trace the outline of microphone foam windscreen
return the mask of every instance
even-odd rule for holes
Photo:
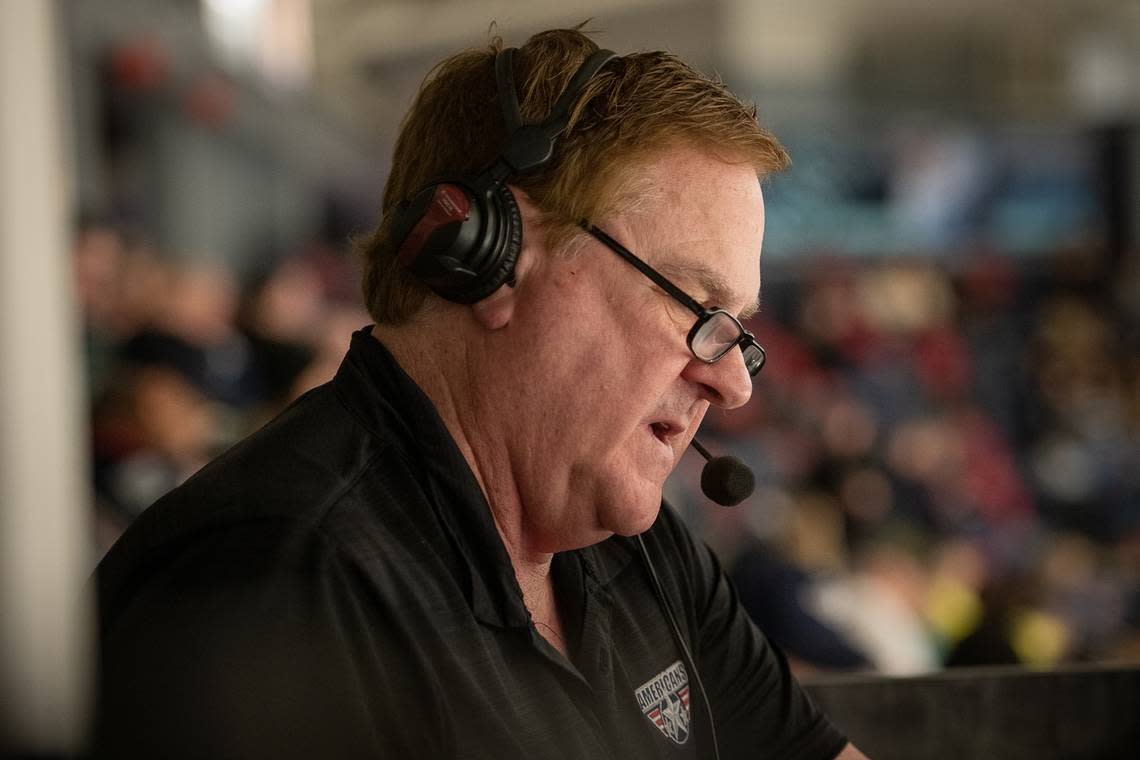
[[[709,499],[722,506],[736,506],[754,491],[755,481],[752,471],[738,458],[731,456],[719,456],[708,461],[702,471],[701,482],[702,491]]]

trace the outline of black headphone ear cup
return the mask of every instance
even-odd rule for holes
[[[487,297],[512,278],[522,242],[522,224],[520,212],[513,194],[505,184],[495,183],[489,186],[478,178],[440,182],[422,189],[409,203],[399,205],[393,225],[393,238],[398,241],[397,260],[442,298],[459,303],[473,303]]]
[[[522,219],[516,199],[504,180],[513,174],[533,170],[551,161],[556,136],[565,128],[571,103],[597,71],[617,55],[607,50],[598,50],[580,65],[544,123],[522,126],[512,66],[514,49],[500,50],[495,59],[496,84],[509,136],[503,155],[478,176],[439,180],[421,189],[411,200],[398,206],[390,234],[397,247],[397,261],[441,297],[457,303],[474,303],[491,295],[504,284],[514,282],[516,264],[522,247]]]
[[[522,245],[522,220],[517,201],[507,184],[499,184],[491,191],[489,217],[493,217],[494,224],[488,224],[488,233],[494,226],[494,239],[488,242],[493,247],[486,253],[487,259],[480,263],[479,270],[485,272],[484,278],[463,296],[462,302],[473,303],[489,296],[506,283],[513,283],[515,269]]]

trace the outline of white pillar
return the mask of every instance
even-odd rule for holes
[[[85,416],[78,322],[69,254],[71,177],[64,153],[65,117],[58,22],[52,0],[0,0],[0,741],[13,744],[4,750],[53,754],[77,750],[88,728],[90,616],[82,591],[90,565],[91,540]]]

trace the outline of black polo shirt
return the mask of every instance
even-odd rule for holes
[[[711,757],[710,733],[702,703],[631,539],[615,537],[592,547],[556,555],[552,568],[572,656],[567,660],[536,632],[481,489],[429,400],[366,329],[357,333],[337,375],[147,510],[104,559],[98,571],[102,671],[95,754],[108,757],[678,758]],[[783,657],[748,620],[716,560],[666,508],[644,539],[713,705],[722,758],[833,758],[846,742],[799,690]]]

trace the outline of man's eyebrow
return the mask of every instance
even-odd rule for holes
[[[684,261],[686,262],[672,262],[662,265],[662,272],[673,282],[680,280],[686,284],[693,283],[702,289],[706,297],[705,302],[707,306],[722,307],[733,298],[732,292],[724,278],[716,271],[702,262]],[[754,315],[759,309],[759,300],[757,297],[736,315],[738,319],[744,320]]]

